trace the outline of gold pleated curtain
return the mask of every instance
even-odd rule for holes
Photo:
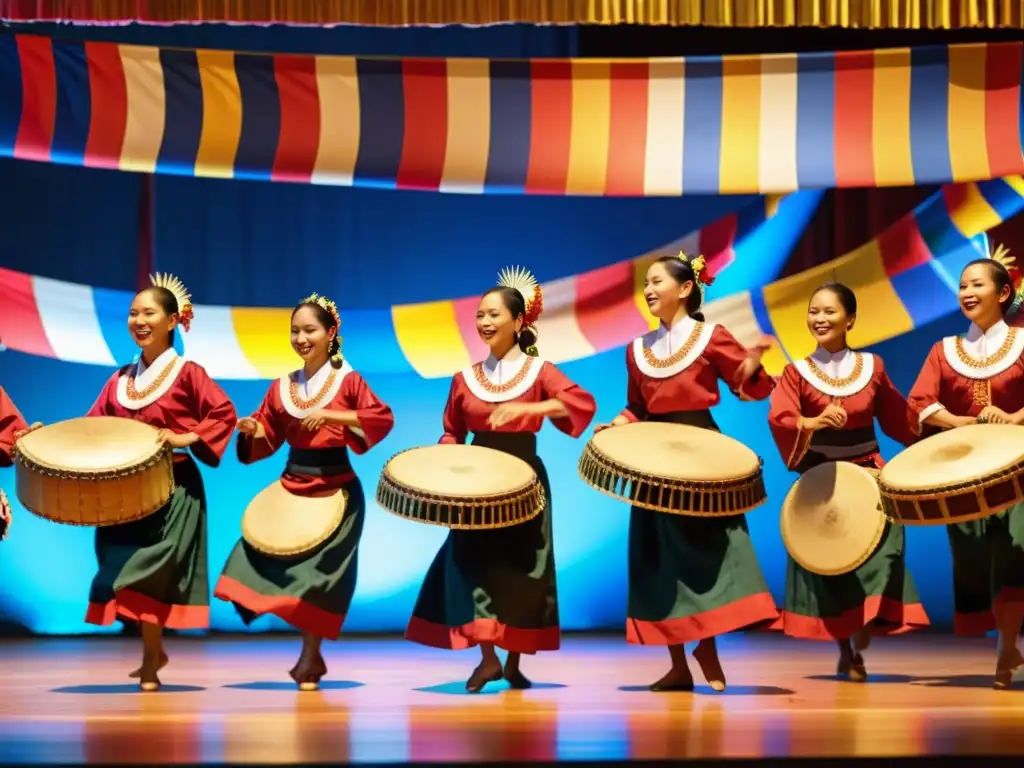
[[[515,22],[541,24],[592,24],[695,25],[715,27],[832,27],[896,29],[1024,28],[1024,0],[0,0],[0,18],[15,20],[46,20],[161,23],[230,22],[260,24],[403,26],[438,25],[487,25]]]

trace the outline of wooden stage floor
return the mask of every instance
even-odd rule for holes
[[[1024,756],[1024,680],[1012,691],[991,690],[994,640],[960,640],[938,635],[878,639],[866,656],[872,679],[867,685],[835,681],[833,647],[772,636],[750,635],[726,638],[720,650],[731,685],[723,695],[701,686],[693,693],[653,694],[642,688],[666,670],[667,655],[663,649],[629,647],[618,637],[566,637],[562,651],[524,660],[524,670],[537,684],[530,691],[510,691],[500,684],[475,697],[464,694],[463,684],[478,659],[475,651],[449,653],[421,648],[396,638],[346,640],[326,647],[330,676],[319,692],[299,693],[286,675],[297,652],[297,637],[171,639],[161,693],[142,694],[126,677],[137,661],[138,640],[119,638],[3,641],[0,645],[0,763],[391,763],[528,761],[537,763],[715,758],[974,756]]]

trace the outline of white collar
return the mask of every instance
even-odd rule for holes
[[[119,377],[116,393],[116,397],[120,405],[129,410],[139,410],[159,400],[171,387],[175,382],[183,366],[184,361],[173,348],[168,348],[155,359],[151,365],[146,366],[141,356],[135,365],[129,368]],[[171,369],[166,377],[156,389],[144,398],[136,400],[129,399],[127,393],[128,380],[134,378],[134,387],[137,392],[145,391],[169,366]]]
[[[492,354],[484,361],[462,371],[467,387],[474,396],[483,401],[492,403],[503,402],[519,397],[527,391],[535,382],[543,365],[543,361],[525,354],[518,346],[514,346],[506,355],[499,359]],[[516,384],[506,391],[494,392],[477,379],[478,371],[489,384],[495,387],[501,387],[516,379],[526,366],[530,367]]]
[[[819,392],[835,397],[849,397],[864,389],[873,377],[874,371],[874,355],[867,353],[855,352],[847,348],[833,354],[819,345],[808,358],[794,361],[794,365],[800,375]],[[845,382],[839,387],[824,381],[811,367],[809,360],[827,377],[841,380],[850,378],[855,372],[858,358],[861,362],[861,369],[854,379]]]
[[[346,376],[354,370],[344,358],[340,368],[335,370],[330,360],[307,380],[303,368],[279,379],[279,394],[285,411],[294,418],[303,419],[311,413],[327,406],[337,395]],[[329,378],[333,371],[335,376],[330,388],[320,400],[306,408],[300,408],[291,401],[291,383],[295,381],[298,397],[307,401],[318,394]]]
[[[1005,321],[1000,320],[986,331],[982,331],[978,326],[972,323],[963,337],[946,337],[943,341],[943,351],[948,363],[953,370],[962,376],[973,379],[988,379],[1010,368],[1024,353],[1024,333],[1015,330],[1014,342],[1007,355],[983,368],[978,368],[964,363],[957,352],[957,340],[960,339],[965,353],[975,361],[981,361],[996,354],[1006,340],[1010,330]]]
[[[668,378],[685,370],[702,355],[711,339],[715,327],[714,323],[705,322],[697,338],[687,354],[670,366],[662,368],[651,365],[646,358],[645,350],[660,360],[664,360],[676,353],[689,341],[698,325],[697,321],[687,315],[670,328],[662,324],[656,329],[634,340],[633,347],[634,359],[639,369],[646,375],[653,378]]]

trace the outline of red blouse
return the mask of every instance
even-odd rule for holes
[[[0,389],[0,466],[12,466],[12,451],[15,440],[15,434],[28,428],[28,425],[12,401],[1,386]]]

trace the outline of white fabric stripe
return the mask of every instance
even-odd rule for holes
[[[760,144],[759,151],[759,185],[761,193],[788,192],[797,188],[797,58],[795,53],[781,56],[770,56],[762,58]]]
[[[922,410],[919,415],[919,424],[923,424],[929,417],[943,410],[946,410],[945,406],[940,403],[933,403]]]
[[[544,312],[536,325],[540,336],[537,345],[540,354],[544,359],[555,363],[583,358],[597,353],[580,328],[576,316],[576,276],[545,283],[542,287],[543,293]]]
[[[91,287],[36,276],[32,277],[35,300],[44,332],[58,359],[63,361],[110,366],[117,366],[113,355],[103,336]]]
[[[683,167],[683,130],[684,122],[685,66],[682,60],[669,61],[651,61],[649,73],[647,131],[646,139],[644,190],[646,195],[679,195],[682,191]]]
[[[710,302],[701,308],[707,321],[720,325],[730,332],[740,343],[749,348],[754,346],[764,334],[757,321],[750,299],[750,292],[745,292],[720,298]]]
[[[240,379],[263,379],[258,371],[246,357],[238,343],[233,324],[232,311],[230,307],[204,305],[194,305],[195,318],[188,333],[178,330],[182,338],[185,357],[203,367],[211,378]],[[288,333],[288,328],[281,328],[280,334]]]

